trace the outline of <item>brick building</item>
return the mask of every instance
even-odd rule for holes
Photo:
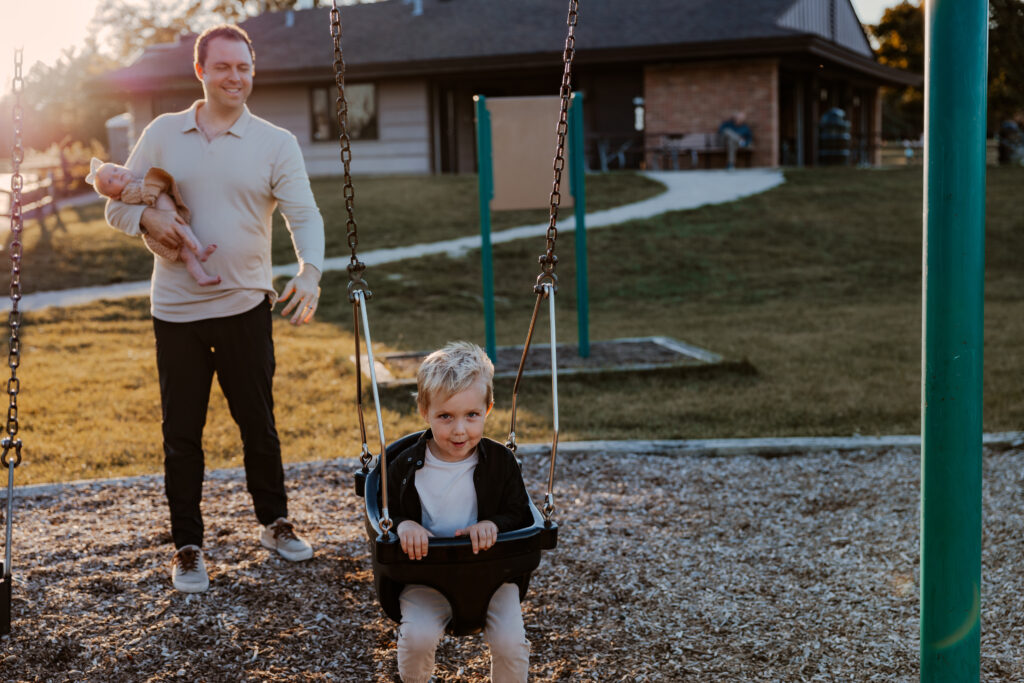
[[[591,167],[664,163],[654,152],[686,135],[712,133],[733,111],[744,110],[755,139],[749,162],[755,166],[812,165],[818,161],[819,120],[825,111],[839,107],[851,124],[851,161],[873,163],[880,129],[880,86],[920,84],[920,76],[878,65],[849,0],[589,0],[580,4],[573,89],[584,92],[588,161]],[[342,7],[346,80],[353,121],[353,171],[365,173],[473,172],[476,168],[472,96],[556,95],[561,78],[567,3],[548,0],[388,0]],[[327,8],[262,14],[243,23],[255,44],[257,78],[249,105],[253,112],[291,130],[299,138],[311,174],[335,174],[339,169],[334,104],[333,50]],[[137,132],[159,113],[183,109],[203,95],[190,67],[194,36],[183,36],[178,42],[149,48],[132,65],[97,78],[96,86],[125,99]],[[707,157],[702,163],[719,164],[722,159]]]

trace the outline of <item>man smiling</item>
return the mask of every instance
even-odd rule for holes
[[[281,312],[296,326],[310,321],[316,311],[324,252],[323,222],[312,194],[299,146],[293,134],[251,114],[245,104],[253,88],[255,53],[248,35],[237,26],[221,25],[207,30],[196,39],[193,65],[205,96],[186,111],[159,116],[145,129],[126,165],[137,175],[154,166],[170,172],[192,214],[192,230],[203,243],[219,245],[207,262],[221,277],[221,284],[200,288],[181,263],[155,257],[150,298],[161,396],[165,480],[175,552],[172,565],[172,584],[183,592],[204,592],[210,585],[202,554],[203,524],[200,508],[204,467],[202,440],[212,380],[215,373],[241,434],[247,483],[261,529],[259,543],[290,560],[310,559],[313,548],[297,534],[288,517],[280,444],[275,426],[272,390],[275,362],[270,311],[278,297],[272,285],[271,218],[276,206],[284,215],[300,266],[299,273],[285,285],[279,300],[288,302]],[[110,225],[132,236],[144,231],[170,248],[182,245],[181,220],[177,213],[110,200],[105,213]]]

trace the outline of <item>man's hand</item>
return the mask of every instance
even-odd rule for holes
[[[180,228],[188,224],[175,211],[159,209],[148,207],[143,212],[140,222],[150,236],[170,249],[178,249],[189,241]]]
[[[410,559],[419,560],[426,556],[428,552],[429,538],[434,535],[421,525],[411,520],[405,520],[399,524],[397,531],[403,552],[407,554]]]
[[[473,553],[476,554],[481,550],[486,550],[493,546],[497,540],[498,528],[494,522],[486,520],[474,524],[466,528],[457,530],[455,534],[456,537],[468,535],[472,542]]]
[[[291,299],[281,312],[282,316],[292,315],[290,322],[294,325],[299,325],[310,322],[317,308],[320,291],[318,284],[321,276],[320,270],[306,263],[303,263],[297,276],[286,284],[279,299],[282,302]]]

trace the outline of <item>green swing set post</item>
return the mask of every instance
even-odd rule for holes
[[[478,193],[481,239],[482,291],[484,304],[486,352],[492,361],[496,361],[496,345],[493,265],[490,203],[494,196],[492,128],[485,95],[474,95],[478,175]],[[568,164],[570,172],[570,191],[574,197],[577,286],[578,344],[579,355],[585,358],[589,356],[588,290],[585,215],[585,171],[582,93],[572,93],[568,116],[567,136],[569,140]]]
[[[496,347],[493,264],[491,235],[491,220],[490,203],[494,195],[492,159],[492,145],[490,116],[486,106],[486,98],[481,95],[474,96],[476,116],[475,120],[477,143],[478,187],[481,239],[482,282],[485,319],[485,349],[492,362],[497,362]]]
[[[583,106],[583,92],[575,92],[572,97],[569,113],[569,139],[570,189],[574,199],[575,230],[574,231],[577,295],[578,339],[578,355],[583,358],[589,357],[590,347],[589,342],[587,258],[585,214],[586,210],[585,197],[584,127],[582,114]]]
[[[982,502],[982,402],[986,116],[987,0],[947,2],[928,0],[925,5],[926,44],[925,75],[925,187],[922,375],[920,680],[924,682],[980,680],[980,610]]]

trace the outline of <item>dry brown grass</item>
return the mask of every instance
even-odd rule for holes
[[[666,215],[590,234],[592,339],[661,334],[678,338],[749,364],[718,372],[635,375],[565,380],[560,384],[561,436],[564,440],[909,434],[920,430],[920,171],[864,171],[836,169],[789,173],[786,185],[739,202]],[[20,483],[160,471],[159,410],[150,326],[144,301],[107,303],[28,316],[23,357],[22,431],[27,460],[17,474]],[[298,461],[352,454],[357,451],[350,308],[344,296],[345,275],[327,273],[319,322],[300,330],[278,323],[277,413],[287,461]],[[989,186],[984,419],[986,431],[1016,431],[1024,425],[1024,389],[1018,379],[1024,371],[1024,273],[1018,263],[1024,248],[1024,222],[1019,211],[1023,169],[989,169]],[[372,268],[366,275],[375,293],[370,309],[377,351],[427,350],[453,338],[483,339],[478,258],[473,252],[463,258],[432,257]],[[496,245],[495,252],[499,344],[522,344],[533,300],[532,288],[541,241]],[[238,435],[216,388],[205,442],[211,468],[239,464]],[[549,437],[550,386],[538,380],[525,382],[521,403],[521,439],[535,442]],[[559,340],[575,340],[574,270],[571,235],[560,238]],[[385,420],[389,438],[420,426],[408,395],[385,395]],[[507,427],[509,386],[499,385],[489,434],[501,440]],[[367,250],[383,246],[370,226],[361,241]]]

